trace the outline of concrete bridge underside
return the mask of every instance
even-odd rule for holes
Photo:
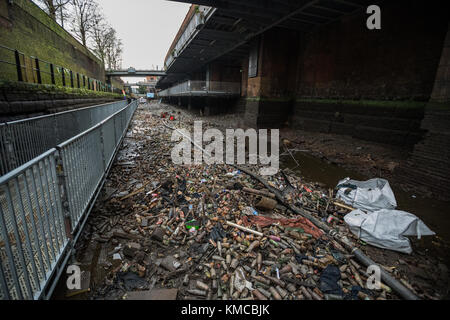
[[[169,102],[189,106],[189,98],[178,98],[175,90],[169,90],[189,81],[240,83],[239,102],[230,104],[228,112],[239,112],[248,127],[279,128],[285,126],[300,130],[349,135],[355,138],[399,146],[418,155],[411,160],[411,168],[416,167],[415,171],[430,172],[436,179],[413,179],[435,189],[450,191],[450,173],[443,173],[449,156],[441,152],[433,161],[433,168],[428,167],[420,151],[431,146],[436,150],[447,150],[450,143],[447,129],[450,125],[450,57],[448,48],[450,44],[449,17],[446,10],[446,1],[440,0],[432,6],[422,0],[377,1],[381,11],[381,30],[369,30],[366,25],[369,15],[366,10],[373,1],[357,0],[316,0],[300,1],[278,0],[263,1],[213,0],[175,0],[197,4],[190,9],[167,54],[165,64],[167,76],[161,78],[157,86],[167,92],[174,91],[173,95],[162,99]],[[209,108],[209,113],[227,112],[222,103],[206,99],[195,102]],[[421,147],[413,148],[419,142]],[[428,143],[423,139],[433,139]]]

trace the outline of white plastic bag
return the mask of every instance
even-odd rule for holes
[[[245,279],[245,274],[242,268],[240,267],[238,268],[237,268],[235,272],[234,283],[234,287],[240,292],[244,290],[246,288],[250,290],[253,290],[252,285],[253,284]]]
[[[404,211],[383,209],[377,211],[366,213],[360,210],[353,211],[344,217],[345,222],[349,225],[351,231],[362,240],[374,246],[410,254],[412,250],[410,242],[406,236],[417,236],[420,240],[420,236],[435,235],[419,218],[412,214]]]
[[[398,206],[396,200],[388,181],[384,179],[377,178],[366,181],[351,180],[350,178],[346,178],[338,182],[337,189],[337,198],[341,199],[347,204],[357,209],[368,211],[373,211],[381,209],[394,209]]]

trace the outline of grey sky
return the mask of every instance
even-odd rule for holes
[[[188,11],[190,4],[181,3],[163,0],[97,0],[103,10],[102,10],[108,21],[116,30],[124,45],[123,62],[123,67],[126,68],[132,66],[138,69],[149,69],[158,66],[161,70],[165,56],[184,18]],[[128,78],[124,78],[125,81],[131,82],[139,79]]]

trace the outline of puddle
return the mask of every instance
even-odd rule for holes
[[[450,227],[450,219],[448,218],[450,202],[445,202],[427,198],[420,197],[420,195],[406,192],[391,184],[393,190],[397,201],[398,207],[397,209],[409,212],[420,218],[429,228],[435,232],[437,236],[443,240],[444,246],[436,242],[434,237],[424,237],[420,241],[412,239],[417,249],[438,257],[450,266]],[[329,188],[335,188],[339,180],[348,177],[357,180],[366,180],[376,177],[366,177],[360,174],[333,164],[330,164],[305,152],[299,151],[292,154],[300,165],[300,167],[295,168],[297,165],[290,155],[284,155],[280,156],[280,167],[284,169],[290,168],[297,174],[302,176],[306,181],[323,183]]]

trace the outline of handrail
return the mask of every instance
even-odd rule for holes
[[[198,12],[195,13],[191,18],[185,29],[172,50],[169,54],[165,62],[165,70],[169,69],[171,65],[178,55],[185,49],[187,44],[193,39],[198,32],[198,26],[206,22],[212,15],[215,12],[216,8],[205,6],[199,6]]]
[[[117,111],[113,114],[109,116],[97,124],[75,136],[58,145],[57,147],[60,148],[62,148],[67,145],[78,139],[80,137],[84,135],[89,133],[89,132],[93,131],[99,127],[101,127],[104,123],[108,121],[116,115],[118,114],[127,108],[128,108],[128,105],[123,108]]]
[[[48,115],[44,115],[31,118],[18,120],[6,123],[0,124],[0,176],[18,167],[56,145],[98,123],[98,122],[122,109],[126,105],[126,101],[122,100],[117,102],[108,103],[66,111]]]
[[[240,95],[241,84],[238,82],[231,82],[209,81],[199,81],[189,80],[184,82],[183,82],[164,90],[161,91],[157,94],[161,97],[178,96],[210,95]]]
[[[111,103],[112,102],[108,102],[100,104],[91,106],[90,106],[78,108],[70,110],[63,111],[56,113],[38,116],[32,118],[28,118],[16,120],[8,122],[0,123],[0,126],[5,125],[9,125],[16,124],[29,121],[40,119],[48,118],[65,114],[69,113],[73,113],[94,108],[102,107],[103,106],[110,105]]]
[[[125,136],[133,115],[137,108],[137,100],[103,118],[88,129],[36,157],[0,178],[0,299],[12,300],[21,299],[49,299],[74,249],[75,244],[104,183],[120,145]]]

